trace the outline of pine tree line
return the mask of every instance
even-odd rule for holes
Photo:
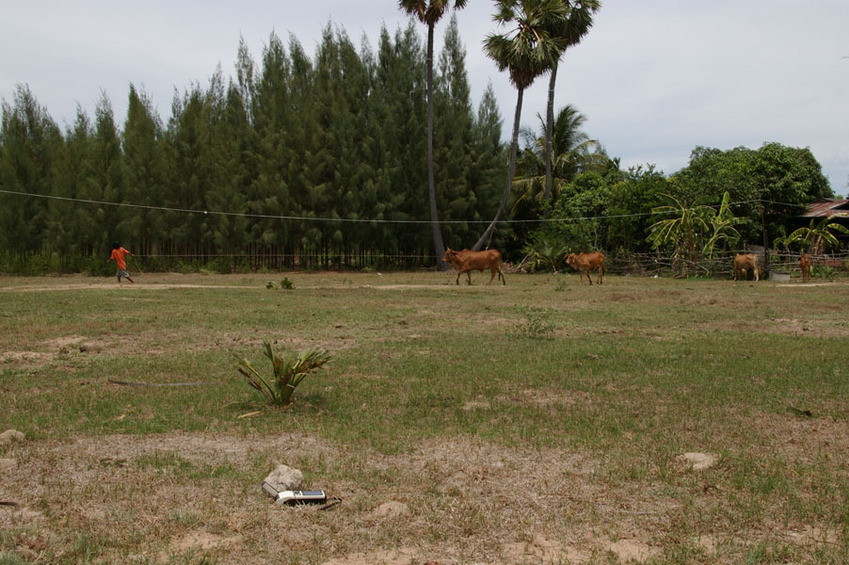
[[[148,96],[131,85],[124,126],[117,124],[109,99],[103,94],[92,119],[79,107],[74,124],[62,132],[25,84],[18,87],[11,103],[3,101],[0,148],[0,246],[12,272],[16,261],[47,254],[61,261],[63,270],[87,270],[86,261],[98,266],[116,239],[149,259],[148,265],[173,268],[176,258],[200,257],[220,263],[222,271],[235,267],[410,266],[435,264],[427,208],[425,52],[413,24],[392,34],[382,29],[376,53],[366,43],[358,50],[343,31],[326,28],[312,58],[293,36],[286,45],[273,33],[257,63],[242,40],[238,48],[235,77],[225,78],[219,67],[205,88],[196,83],[174,98],[167,124],[157,115]],[[505,166],[500,117],[492,89],[486,91],[477,109],[473,109],[457,23],[451,19],[435,77],[436,188],[445,244],[461,247],[478,237],[481,227],[473,222],[492,219]]]

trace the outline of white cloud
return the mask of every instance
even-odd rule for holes
[[[836,192],[845,194],[849,171],[849,57],[849,44],[844,27],[849,18],[849,4],[843,0],[747,0],[743,2],[727,0],[605,0],[590,34],[565,57],[558,80],[557,105],[571,104],[588,117],[585,129],[626,166],[653,163],[669,174],[686,165],[691,151],[697,144],[725,149],[741,146],[756,148],[767,141],[812,148]],[[248,0],[238,3],[215,0],[150,1],[143,4],[100,0],[80,4],[30,0],[6,11],[0,22],[0,49],[5,55],[0,68],[0,98],[11,101],[16,83],[25,83],[60,125],[73,123],[78,103],[91,115],[102,90],[110,97],[118,122],[122,122],[130,83],[146,90],[162,118],[167,120],[175,88],[180,92],[197,82],[205,85],[220,63],[226,76],[232,76],[240,37],[244,38],[257,61],[272,31],[287,43],[292,33],[311,54],[328,22],[343,29],[358,46],[364,33],[375,49],[382,24],[392,32],[409,21],[393,0],[359,4],[346,0],[318,0],[305,4]],[[482,52],[483,37],[497,29],[491,18],[493,3],[474,0],[458,15],[475,102],[491,81],[501,104],[505,135],[510,131],[516,95],[508,80]],[[526,92],[522,124],[531,126],[545,106],[547,80],[543,78]],[[448,18],[436,29],[440,43]]]

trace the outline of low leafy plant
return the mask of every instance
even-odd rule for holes
[[[280,281],[279,285],[273,281],[268,281],[266,284],[266,288],[272,290],[277,289],[290,290],[294,289],[294,282],[287,278],[289,277],[285,277]]]
[[[830,266],[826,265],[816,265],[816,264],[812,266],[811,273],[812,278],[818,278],[826,280],[830,280],[834,279],[835,275],[835,269]]]
[[[555,283],[554,290],[556,292],[563,292],[569,289],[568,279],[564,276],[557,278]]]
[[[543,234],[536,234],[529,242],[525,244],[522,250],[525,255],[523,264],[530,272],[543,271],[550,271],[557,274],[560,265],[569,251],[569,247],[559,238],[552,234],[541,233]]]
[[[529,306],[520,306],[516,308],[525,316],[525,323],[521,328],[521,333],[529,337],[542,338],[546,338],[552,336],[557,326],[551,318],[556,311],[554,308],[549,308]]]
[[[234,353],[234,355],[241,365],[238,370],[248,381],[249,385],[258,390],[266,397],[271,404],[285,406],[291,403],[294,391],[307,375],[320,369],[332,358],[326,350],[317,347],[305,349],[299,352],[295,359],[288,361],[281,355],[275,354],[269,342],[264,340],[264,354],[272,363],[272,375],[267,378],[254,368],[248,360],[240,357]]]

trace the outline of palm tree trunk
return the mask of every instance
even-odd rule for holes
[[[509,159],[508,172],[505,188],[500,205],[495,217],[480,238],[475,244],[472,249],[477,251],[490,241],[493,232],[499,221],[504,213],[512,187],[515,171],[519,132],[524,88],[518,88],[517,100]]]
[[[440,261],[445,252],[438,216],[435,188],[434,156],[433,141],[434,118],[433,101],[433,54],[434,24],[428,24],[427,54],[427,149],[428,171],[428,183],[431,223],[433,236],[434,256],[438,268],[446,269],[451,267]]]
[[[546,123],[545,155],[546,169],[546,178],[543,197],[543,202],[547,202],[551,198],[553,181],[552,162],[552,157],[554,109],[554,98],[556,78],[557,77],[558,63],[555,63],[551,70],[548,93]]]

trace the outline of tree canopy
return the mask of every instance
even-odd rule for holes
[[[786,225],[792,217],[800,214],[807,204],[815,200],[834,196],[828,181],[809,148],[787,147],[777,143],[767,143],[757,150],[740,147],[724,151],[715,148],[697,147],[692,152],[688,166],[674,175],[679,190],[692,196],[695,201],[718,203],[725,192],[730,193],[731,209],[735,215],[746,219],[746,223],[739,229],[743,240],[756,245],[770,242],[779,235],[780,226]]]

